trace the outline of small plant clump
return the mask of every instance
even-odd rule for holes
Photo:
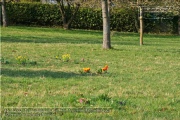
[[[24,65],[27,64],[28,58],[24,56],[18,56],[16,57],[16,61],[19,65],[20,64]]]
[[[37,62],[35,61],[30,61],[29,64],[33,65],[37,65]]]
[[[59,59],[59,56],[57,55],[56,54],[55,59]]]
[[[108,65],[105,65],[104,67],[97,70],[95,74],[98,74],[107,73],[108,67]],[[82,74],[86,73],[90,73],[94,74],[89,70],[92,70],[88,67],[85,68],[84,68],[81,70],[78,71]]]
[[[37,65],[37,61],[30,61],[27,57],[23,56],[18,56],[14,59],[16,59],[17,64],[25,65],[28,64],[33,65]]]
[[[1,64],[9,64],[10,62],[4,58],[2,57],[0,60]]]
[[[64,62],[68,62],[70,59],[70,54],[64,54],[63,56],[62,54],[62,59]]]
[[[107,73],[108,67],[108,65],[106,65],[102,68],[97,70],[97,74]]]

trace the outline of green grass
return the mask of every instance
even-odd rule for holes
[[[137,119],[142,120],[146,119],[151,120],[153,119],[168,120],[172,119],[177,120],[180,118],[180,46],[179,36],[171,35],[164,35],[144,34],[144,45],[139,47],[139,35],[135,33],[126,33],[112,32],[111,37],[113,49],[107,50],[102,50],[102,31],[96,31],[74,30],[68,31],[57,28],[16,27],[9,27],[7,28],[1,28],[1,57],[4,61],[1,60],[1,102],[2,108],[7,107],[52,107],[72,107],[77,108],[88,107],[95,108],[110,107],[111,109],[109,113],[63,113],[59,115],[35,117],[38,119],[99,119]],[[29,59],[25,65],[17,64],[16,57],[18,56],[25,56]],[[108,72],[103,74],[96,74],[97,70],[105,66],[107,64],[109,67]],[[62,54],[70,54],[71,58],[69,62],[63,62],[61,58]],[[91,67],[91,73],[87,74],[82,74],[78,71],[83,69],[85,67]],[[12,119],[35,119],[28,117],[16,117]],[[79,98],[85,98],[88,102],[79,103]],[[4,119],[11,119],[8,116],[3,116]],[[37,64],[30,64],[30,62],[37,62]]]

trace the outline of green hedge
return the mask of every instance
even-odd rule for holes
[[[102,15],[101,10],[95,10],[91,9],[81,8],[75,19],[72,24],[73,29],[74,28],[81,29],[89,29],[100,30],[103,28],[102,24],[103,26],[102,19]]]
[[[45,4],[37,3],[7,3],[7,11],[8,19],[9,23],[15,25],[19,25],[42,26],[62,26],[62,22],[61,15],[59,10],[58,5]],[[111,30],[121,31],[126,32],[133,32],[137,31],[138,25],[138,14],[137,9],[129,8],[122,8],[120,9],[111,11]],[[78,13],[71,26],[72,28],[77,29],[85,29],[102,30],[103,26],[102,19],[102,14],[101,10],[96,10],[88,8],[81,8]],[[145,25],[145,32],[151,32],[155,31],[156,33],[159,29],[159,31],[163,28],[161,23],[165,23],[165,27],[168,27],[168,32],[177,32],[177,18],[176,18],[172,20],[161,21],[157,20],[146,20],[144,21]]]
[[[8,3],[7,6],[8,23],[13,24],[32,25],[49,26],[56,25],[54,26],[63,24],[62,23],[60,13],[58,9],[58,6],[51,5],[49,4],[31,3]]]
[[[28,25],[47,26],[62,26],[62,22],[61,15],[59,9],[57,5],[44,4],[36,3],[8,3],[7,6],[7,11],[9,23],[15,25],[19,24],[22,25]],[[79,29],[87,29],[102,30],[102,15],[101,10],[96,10],[88,8],[81,8],[71,26],[72,28]],[[133,15],[134,14],[133,10],[129,9],[128,10],[123,9],[116,11],[112,11],[111,16],[111,28],[112,30],[125,31],[136,31]]]

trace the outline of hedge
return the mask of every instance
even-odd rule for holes
[[[8,20],[9,24],[13,24],[18,25],[16,24],[27,25],[35,25],[46,26],[50,26],[55,25],[55,26],[63,24],[62,23],[60,13],[58,9],[58,6],[56,6],[48,4],[30,3],[9,3],[6,5]]]
[[[62,26],[62,23],[61,14],[59,10],[58,5],[47,4],[35,3],[7,3],[6,7],[7,11],[8,21],[11,25],[19,25],[42,26]],[[122,8],[120,9],[111,11],[111,22],[110,20],[111,26],[111,30],[121,31],[126,32],[137,32],[138,24],[138,10],[134,8]],[[103,26],[102,19],[102,14],[101,10],[97,10],[89,8],[80,8],[79,12],[78,13],[71,26],[72,28],[77,29],[85,29],[102,30]],[[161,28],[159,20],[145,20],[145,32],[150,32],[157,31]],[[177,30],[176,26],[177,22],[177,18],[174,18],[176,19],[163,21],[167,27],[168,26],[171,29],[167,31],[173,32]]]

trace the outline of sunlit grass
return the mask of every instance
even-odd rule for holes
[[[139,36],[135,33],[124,33],[114,32],[112,35],[112,43],[113,49],[109,50],[102,50],[102,31],[91,31],[75,30],[67,31],[57,28],[45,28],[23,27],[9,27],[7,28],[2,28],[1,43],[1,58],[4,58],[9,63],[1,63],[1,85],[2,93],[1,95],[2,107],[84,107],[111,107],[112,111],[108,114],[102,113],[98,114],[94,113],[89,114],[85,113],[66,113],[60,116],[50,116],[54,119],[63,119],[82,118],[90,119],[94,118],[99,119],[119,119],[176,119],[180,118],[180,91],[180,84],[179,80],[180,76],[180,45],[179,36],[167,35],[153,35],[145,34],[143,46],[139,46]],[[30,60],[24,65],[18,64],[15,58],[20,55],[21,56],[25,56]],[[105,64],[109,66],[108,72],[104,74],[96,74],[97,70],[105,66]],[[79,72],[81,70],[86,67],[91,67],[91,73],[83,74]],[[71,58],[68,62],[63,62],[62,57],[65,54],[70,54]],[[89,99],[90,103],[86,104],[80,104],[78,100],[81,98]],[[30,64],[30,61],[36,61],[38,64]]]

